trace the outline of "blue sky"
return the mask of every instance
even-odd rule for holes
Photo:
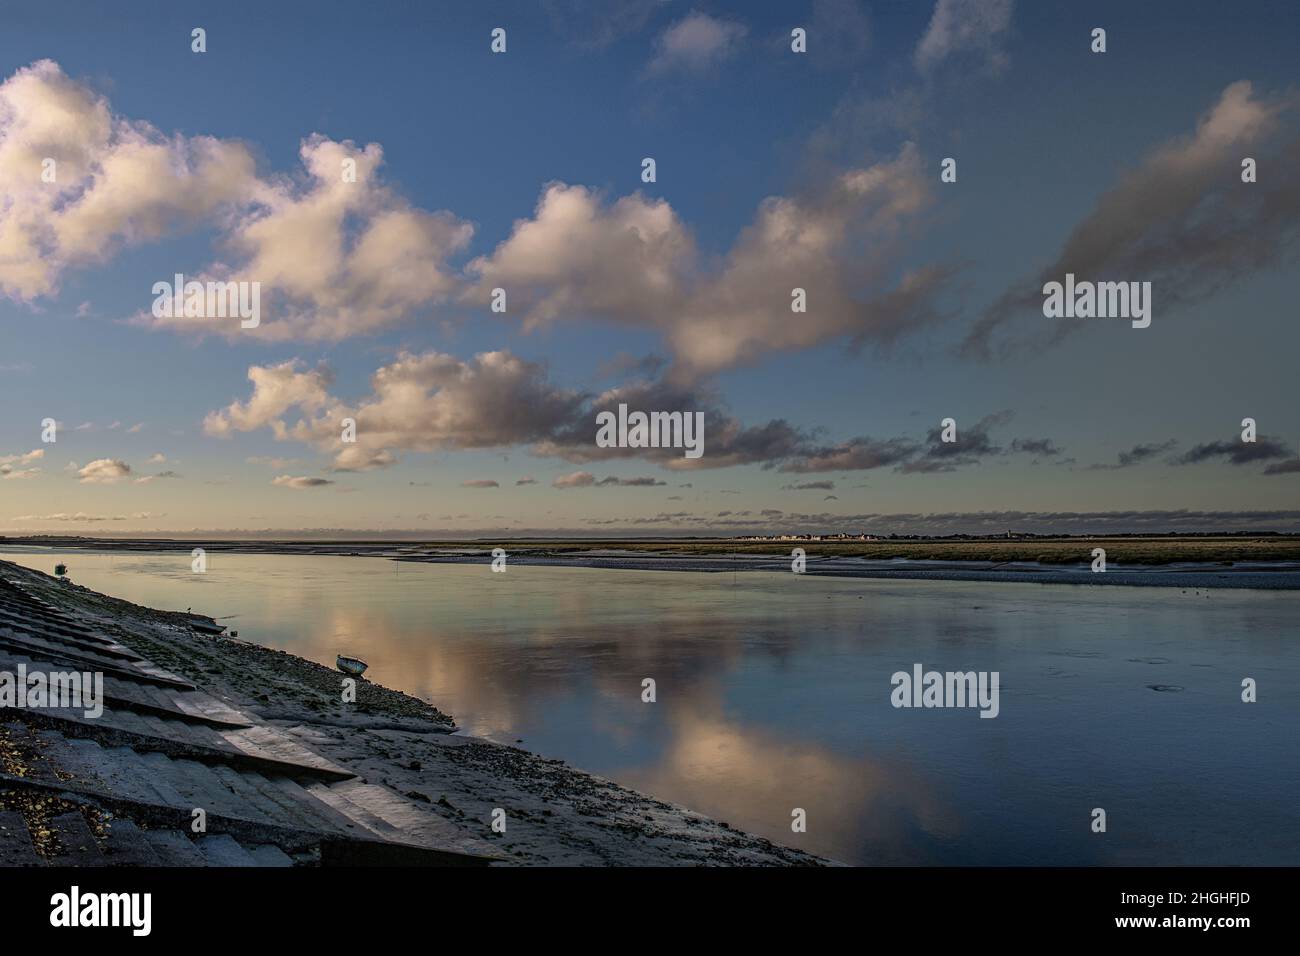
[[[1018,513],[1135,513],[1091,522],[1098,527],[1296,527],[1296,220],[1295,189],[1280,185],[1296,152],[1296,6],[1262,1],[1229,11],[1214,3],[849,2],[792,3],[560,2],[535,4],[8,4],[0,34],[0,76],[34,78],[0,115],[0,231],[64,223],[28,263],[0,241],[0,530],[79,533],[316,528],[691,533],[854,527],[946,531],[1003,525],[1067,527],[1073,520]],[[381,209],[423,229],[435,213],[473,233],[452,248],[405,250],[439,263],[447,281],[379,314],[370,285],[333,276],[264,276],[264,336],[149,324],[150,286],[177,273],[258,276],[248,242],[279,212],[307,208],[314,194],[299,151],[314,134],[324,150],[382,148],[364,200],[340,224],[344,272],[355,260],[357,239]],[[1050,320],[1025,310],[1000,323],[990,355],[971,348],[971,328],[1003,296],[1033,294],[1081,224],[1104,236],[1098,278],[1154,282],[1152,327],[1096,319],[1044,346]],[[709,412],[703,467],[687,469],[663,455],[596,456],[574,432],[617,387]],[[57,202],[33,193],[29,157],[85,144],[21,140],[59,95],[107,112],[114,130]],[[143,182],[112,179],[104,164],[137,140],[190,158],[200,142],[251,165],[239,182],[206,183],[190,169],[160,199]],[[807,236],[833,235],[809,276],[811,314],[782,317],[766,296],[798,263],[774,245],[745,246],[747,234],[794,215]],[[507,243],[554,183],[601,226],[583,241],[534,221],[554,250],[540,266]],[[628,224],[669,221],[664,240],[690,244],[670,295],[639,294],[660,250],[632,261],[611,242]],[[456,371],[420,366],[422,401],[373,403],[371,378],[381,367],[441,352]],[[284,369],[283,389],[327,392],[314,406],[254,404],[249,368]],[[886,320],[870,307],[928,268],[941,272],[912,308]],[[496,368],[523,406],[492,409],[479,353],[508,353],[518,364]],[[344,460],[328,438],[336,416],[365,406],[360,454]],[[1168,192],[1160,214],[1127,223],[1101,206],[1108,192],[1135,209],[1143,190]],[[284,227],[277,253],[309,273],[312,226]],[[946,416],[957,420],[961,454],[933,449],[927,435]],[[490,314],[481,293],[494,282],[519,294],[505,316]],[[1233,256],[1214,222],[1228,220],[1260,246]],[[1259,156],[1259,182],[1239,183],[1239,156]],[[73,208],[95,190],[108,213],[86,218]],[[1238,448],[1244,416],[1259,422],[1256,447]],[[1196,136],[1206,116],[1232,128],[1229,137]],[[868,199],[843,185],[857,172],[873,178]],[[61,422],[56,444],[39,441],[44,417]],[[957,183],[939,182],[942,158],[958,159]],[[808,30],[808,53],[790,51],[791,28]],[[1106,27],[1108,51],[1091,53],[1089,32]],[[492,28],[507,29],[507,52],[489,51]],[[657,183],[640,181],[644,156],[656,158]],[[206,29],[207,53],[191,52],[192,28]],[[770,422],[782,423],[782,441],[757,440]],[[331,321],[326,304],[344,300],[352,311]],[[414,417],[378,435],[390,415]]]

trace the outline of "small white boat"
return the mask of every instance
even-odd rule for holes
[[[337,668],[342,672],[355,676],[360,676],[364,673],[368,666],[365,662],[358,659],[337,654],[336,663]]]

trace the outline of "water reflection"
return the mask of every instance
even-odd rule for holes
[[[855,863],[1300,863],[1300,826],[1292,807],[1300,780],[1297,752],[1300,596],[1283,592],[1219,592],[914,581],[839,581],[760,572],[742,575],[513,567],[503,575],[478,566],[417,565],[339,556],[210,555],[207,575],[190,574],[188,553],[109,555],[70,553],[73,580],[139,603],[231,616],[240,636],[332,665],[336,652],[352,653],[371,662],[369,677],[436,703],[469,732],[523,745],[776,839]],[[889,676],[916,663],[942,670],[999,670],[1002,715],[982,721],[974,711],[896,710],[889,705]],[[1102,837],[1088,830],[1090,809],[1106,806],[1112,829]],[[46,552],[3,556],[49,571],[55,558]],[[1239,702],[1242,676],[1260,681],[1260,704]],[[809,814],[806,835],[789,830],[795,806]],[[641,680],[656,680],[657,703],[641,702]],[[1156,693],[1150,685],[1181,685],[1181,693]]]

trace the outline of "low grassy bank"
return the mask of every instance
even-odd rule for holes
[[[759,541],[730,538],[594,539],[484,538],[449,540],[404,540],[250,539],[147,538],[129,539],[33,537],[0,538],[0,552],[7,546],[42,546],[110,551],[165,551],[203,547],[211,551],[262,553],[359,554],[505,548],[513,555],[571,555],[600,550],[619,550],[643,554],[717,556],[738,554],[789,555],[793,547],[801,547],[811,556],[952,561],[1009,562],[1035,561],[1053,566],[1090,562],[1092,548],[1105,548],[1109,563],[1152,566],[1185,562],[1215,563],[1300,561],[1300,535],[1182,536],[1137,536],[1119,535],[1027,538],[941,538],[856,541],[774,540]]]

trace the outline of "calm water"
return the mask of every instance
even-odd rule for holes
[[[191,574],[188,553],[103,555],[64,551],[76,582],[143,604],[229,616],[242,637],[331,665],[340,650],[370,661],[369,678],[436,703],[468,732],[522,745],[785,843],[854,863],[956,864],[1300,864],[1300,593],[1085,587],[914,581],[841,581],[772,573],[712,574],[544,568],[398,564],[377,558],[209,554],[208,574]],[[894,709],[889,676],[918,662],[927,669],[999,671],[1001,716],[981,720],[974,709]],[[48,573],[55,551],[0,554]],[[1242,678],[1258,681],[1259,703],[1240,702]],[[1108,833],[1089,832],[1094,807],[1106,808]],[[807,810],[807,834],[789,830],[794,807]],[[641,702],[641,680],[657,681],[657,703]]]

